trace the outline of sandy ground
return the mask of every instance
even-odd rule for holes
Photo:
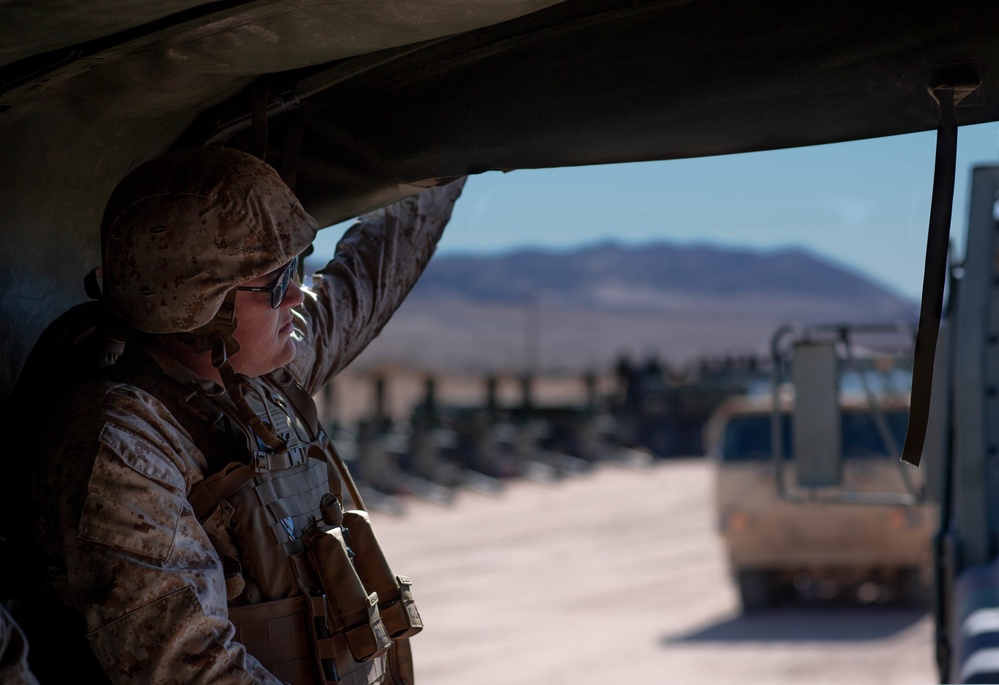
[[[380,539],[395,570],[410,576],[427,629],[413,640],[420,685],[481,685],[527,683],[586,685],[600,683],[866,683],[914,685],[937,682],[932,655],[932,618],[923,610],[884,605],[796,605],[744,618],[740,614],[712,517],[709,465],[700,460],[679,460],[636,469],[609,465],[550,486],[526,481],[511,482],[498,497],[463,491],[451,507],[409,500],[404,518],[375,513]]]

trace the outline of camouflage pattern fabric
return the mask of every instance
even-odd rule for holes
[[[209,322],[219,309],[227,292],[234,286],[265,274],[287,263],[312,243],[318,227],[273,168],[250,154],[227,148],[194,148],[168,153],[137,167],[118,186],[107,203],[101,228],[104,293],[109,309],[138,330],[149,333],[189,332]]]
[[[226,586],[220,554],[239,554],[199,525],[186,498],[192,486],[207,477],[209,459],[199,451],[180,423],[155,397],[135,387],[111,381],[93,381],[80,388],[55,411],[44,451],[46,455],[36,479],[37,537],[48,558],[52,586],[63,602],[78,609],[85,617],[90,645],[113,683],[279,683],[233,638],[234,628],[228,618]],[[431,256],[464,182],[460,181],[419,194],[367,216],[347,232],[297,314],[295,337],[298,355],[287,368],[310,394],[350,362],[378,333],[416,281]],[[264,396],[278,385],[266,375],[254,381]]]

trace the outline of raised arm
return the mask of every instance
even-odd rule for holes
[[[289,368],[310,394],[353,360],[378,334],[412,288],[428,263],[451,215],[453,206],[464,185],[464,178],[444,186],[432,188],[365,216],[347,231],[338,244],[334,259],[316,274],[313,290],[307,292],[297,333],[298,353]]]

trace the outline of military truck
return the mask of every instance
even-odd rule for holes
[[[798,454],[794,465],[800,493],[825,492],[825,500],[844,510],[865,499],[895,502],[916,511],[928,498],[939,502],[939,514],[932,544],[936,658],[941,682],[999,683],[999,594],[999,460],[999,322],[999,164],[972,168],[964,259],[951,258],[950,267],[938,275],[949,275],[943,332],[938,341],[924,339],[922,355],[917,341],[912,402],[922,406],[911,408],[905,446],[925,458],[925,490],[918,498],[903,490],[887,488],[860,496],[841,476],[843,472],[836,451],[818,447],[813,454]],[[817,405],[831,403],[829,390],[814,382],[795,382],[795,391],[810,396],[805,422],[814,420]],[[774,461],[778,490],[783,492],[781,467]],[[923,424],[915,433],[910,429],[914,417]],[[927,281],[931,280],[932,259],[928,258]],[[924,286],[924,315],[928,288]],[[809,372],[801,380],[816,378]]]
[[[773,404],[771,396],[735,396],[724,403],[712,416],[707,427],[708,458],[712,461],[716,520],[744,612],[751,613],[785,600],[815,597],[829,599],[849,594],[865,602],[896,600],[926,604],[931,580],[931,541],[937,526],[936,504],[925,501],[914,507],[888,503],[851,506],[821,501],[801,503],[787,501],[781,496],[773,463]],[[896,464],[898,452],[885,444],[866,401],[860,396],[842,400],[840,433],[843,457],[844,486],[855,492],[903,491],[905,487]],[[897,445],[904,439],[909,404],[896,399],[881,410]],[[790,402],[784,401],[778,419],[784,461],[790,461],[793,441]],[[788,478],[793,479],[793,465],[787,465]],[[924,485],[917,476],[916,487]]]
[[[993,618],[999,614],[999,472],[996,457],[999,453],[999,389],[999,241],[999,164],[972,168],[964,258],[950,263],[944,327],[939,346],[929,345],[923,360],[926,382],[920,391],[927,431],[918,433],[918,449],[926,459],[927,496],[939,501],[939,515],[932,545],[936,657],[941,682],[999,683],[999,626]],[[842,508],[855,499],[850,485],[827,475],[837,469],[835,455],[828,452],[796,464],[799,479],[814,484],[818,482],[835,492],[828,498]],[[904,492],[886,489],[873,496],[905,500]],[[912,500],[901,503],[914,508],[919,502]],[[807,393],[815,389],[797,385]]]

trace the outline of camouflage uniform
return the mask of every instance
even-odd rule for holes
[[[45,450],[47,460],[36,481],[37,536],[51,567],[51,583],[62,601],[85,615],[89,643],[112,682],[187,683],[280,683],[237,642],[228,615],[224,557],[240,554],[224,529],[207,530],[196,518],[187,497],[221,456],[202,454],[183,425],[156,397],[137,387],[110,380],[89,381],[59,407]],[[333,261],[322,270],[295,316],[296,358],[287,368],[249,381],[258,392],[246,393],[255,411],[265,416],[282,415],[272,403],[283,404],[274,374],[288,372],[311,394],[354,358],[376,336],[412,286],[431,257],[463,182],[427,191],[365,217],[344,235]],[[193,377],[147,343],[145,349],[167,373],[183,383],[199,383],[205,391],[224,397],[222,387]],[[249,601],[281,599],[296,590],[255,587]]]

